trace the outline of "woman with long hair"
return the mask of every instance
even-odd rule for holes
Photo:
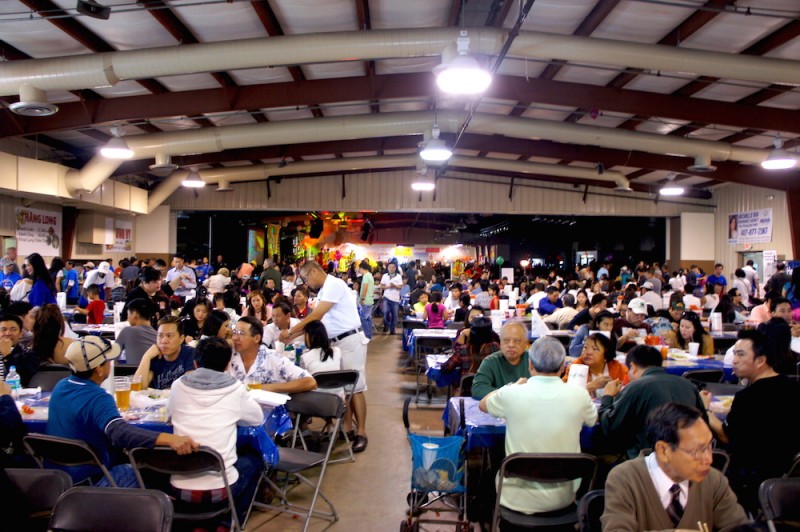
[[[207,330],[209,321],[208,319],[211,308],[210,302],[204,298],[202,299],[196,299],[191,312],[184,318],[183,329],[186,343],[195,340],[199,340],[201,336],[209,336]]]
[[[231,321],[230,316],[222,310],[215,309],[210,312],[208,317],[205,335],[209,337],[218,337],[226,340],[232,346],[232,330],[230,325]]]
[[[42,306],[48,304],[56,304],[56,290],[54,281],[49,272],[41,255],[37,253],[32,253],[25,259],[25,266],[31,285],[31,289],[28,295],[28,301],[34,306]]]
[[[268,324],[271,318],[271,314],[270,307],[268,307],[268,300],[265,295],[261,290],[252,290],[247,297],[247,306],[242,313],[242,317],[249,316],[253,316],[259,319],[265,327]]]
[[[687,350],[689,342],[698,342],[699,346],[698,354],[706,356],[714,356],[714,346],[713,339],[704,329],[697,314],[693,312],[685,312],[681,319],[678,332],[671,332],[667,334],[666,339],[667,345],[670,347]]]
[[[589,308],[589,298],[586,289],[579,289],[576,295],[576,302],[575,309],[579,312],[588,308]]]
[[[40,365],[55,364],[69,365],[65,355],[67,348],[74,340],[63,336],[65,322],[59,307],[55,304],[45,304],[39,308],[32,330],[33,336],[31,348],[38,358]]]
[[[423,319],[428,321],[427,322],[428,329],[444,329],[447,310],[442,303],[442,293],[439,291],[433,291],[430,296],[431,302],[426,305],[423,310]]]
[[[609,333],[613,342],[616,346],[616,337],[613,331],[614,321],[614,315],[609,311],[604,310],[598,313],[588,324],[584,324],[579,327],[576,333],[570,341],[568,352],[569,356],[580,357],[584,346],[585,341],[590,334],[600,331]]]
[[[48,271],[50,275],[53,280],[56,287],[57,291],[60,284],[59,278],[63,276],[63,271],[66,265],[65,261],[60,257],[54,257],[51,261]]]
[[[610,333],[595,332],[589,335],[583,345],[581,356],[572,363],[588,365],[587,383],[586,390],[594,397],[596,391],[603,388],[612,380],[619,380],[624,384],[628,384],[628,371],[626,366],[615,360],[616,354],[616,343],[610,339]],[[568,370],[562,379],[566,382],[568,379]]]

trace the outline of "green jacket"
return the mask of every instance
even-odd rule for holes
[[[602,396],[599,412],[602,434],[607,437],[613,450],[625,451],[629,458],[635,458],[642,449],[651,447],[645,439],[645,422],[648,414],[657,407],[668,402],[675,402],[695,407],[704,412],[705,408],[697,391],[690,381],[676,375],[668,374],[663,367],[655,366],[646,369],[640,378],[632,381],[616,397]]]
[[[472,395],[474,399],[480,400],[491,392],[508,384],[513,383],[522,378],[530,378],[528,351],[525,351],[522,355],[518,364],[513,366],[507,362],[501,351],[498,351],[486,357],[481,364],[474,379],[472,387]]]

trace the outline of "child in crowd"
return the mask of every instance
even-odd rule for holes
[[[89,302],[86,308],[75,307],[75,312],[86,315],[88,324],[101,324],[103,323],[105,307],[105,302],[100,299],[99,294],[99,290],[97,285],[90,285],[86,290],[86,296]]]

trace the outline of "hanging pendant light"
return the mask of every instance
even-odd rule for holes
[[[438,66],[434,70],[438,87],[446,93],[467,95],[483,93],[491,83],[492,77],[490,73],[479,65],[477,60],[469,52],[470,39],[466,30],[461,30],[456,42],[457,48],[457,54],[453,59]]]
[[[782,150],[783,142],[778,132],[773,142],[774,148],[769,154],[766,160],[761,163],[762,168],[769,170],[781,170],[794,168],[797,164],[797,159],[794,155],[783,149]]]
[[[440,131],[438,124],[434,124],[431,136],[432,138],[425,143],[420,154],[423,160],[430,162],[443,162],[448,160],[452,155],[452,151],[440,137],[439,139]]]
[[[202,179],[198,171],[197,167],[191,167],[189,172],[182,182],[182,187],[195,188],[200,188],[204,187],[206,183]]]
[[[673,173],[666,177],[668,181],[665,185],[663,185],[659,191],[659,194],[663,196],[678,196],[683,194],[685,190],[684,188],[674,183],[675,176],[677,175]]]

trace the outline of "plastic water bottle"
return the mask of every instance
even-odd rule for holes
[[[18,399],[19,395],[19,391],[21,388],[21,384],[20,377],[16,371],[15,366],[11,366],[7,375],[6,376],[6,382],[11,389],[11,394],[14,399]]]
[[[300,366],[301,366],[302,359],[302,355],[304,351],[304,345],[298,345],[295,349],[295,365],[299,367]]]

